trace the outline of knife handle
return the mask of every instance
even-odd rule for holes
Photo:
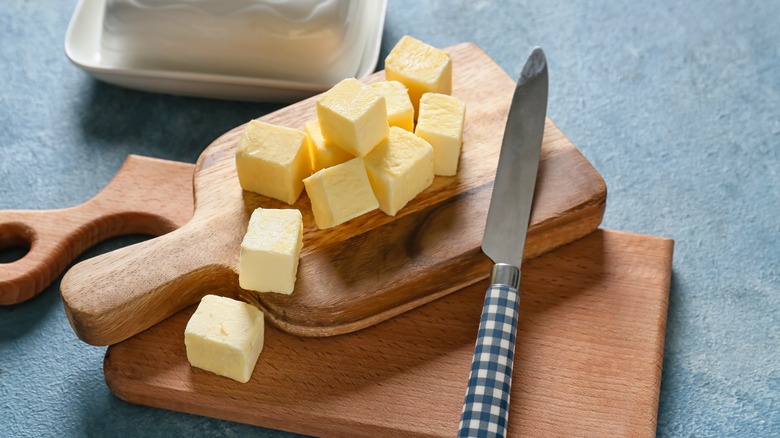
[[[502,284],[491,284],[487,291],[481,316],[480,324],[457,437],[505,437],[508,420],[511,384],[519,310],[519,278],[517,288]]]

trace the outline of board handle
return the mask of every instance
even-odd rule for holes
[[[64,209],[32,211],[28,210],[12,210],[0,211],[0,253],[16,248],[28,251],[21,258],[9,263],[0,263],[0,305],[11,305],[25,301],[39,294],[55,280],[76,257],[95,244],[109,238],[127,234],[144,234],[156,236],[167,233],[181,226],[191,218],[193,211],[192,189],[193,165],[189,164],[134,155],[129,155],[115,176],[104,189],[91,199],[80,205]]]
[[[66,314],[74,331],[81,340],[93,345],[114,345],[148,328],[192,304],[197,303],[205,294],[216,294],[236,298],[239,290],[237,271],[240,244],[243,233],[232,239],[232,233],[220,232],[247,226],[241,215],[223,214],[210,217],[206,221],[194,219],[178,229],[163,236],[113,251],[78,263],[67,272],[61,283],[61,293]]]

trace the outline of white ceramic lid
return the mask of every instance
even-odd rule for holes
[[[65,52],[72,62],[99,79],[126,87],[173,94],[253,101],[296,101],[325,90],[345,77],[363,77],[374,72],[378,58],[387,0],[358,1],[336,0],[293,2],[282,0],[192,0],[185,2],[174,0],[79,0],[66,35]]]

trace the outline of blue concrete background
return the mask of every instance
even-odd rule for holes
[[[533,46],[545,47],[551,69],[549,115],[603,175],[610,191],[604,227],[674,238],[676,245],[658,424],[658,436],[780,436],[780,115],[780,2],[773,0],[741,1],[474,1],[436,1],[390,0],[382,49],[382,59],[401,35],[410,34],[439,47],[466,41],[477,43],[514,77]],[[203,148],[224,131],[280,106],[176,97],[124,89],[98,82],[68,62],[63,51],[64,34],[76,1],[40,0],[5,2],[0,10],[0,209],[52,209],[78,204],[93,196],[109,181],[129,153],[194,162]],[[113,397],[103,382],[102,369],[103,349],[79,342],[66,322],[56,284],[28,303],[0,308],[0,436],[198,436],[202,435],[282,437],[288,434],[244,425],[132,405]],[[131,236],[100,244],[81,258],[92,256],[143,238]]]

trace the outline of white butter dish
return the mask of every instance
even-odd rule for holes
[[[325,90],[345,77],[361,78],[374,72],[378,59],[387,0],[328,0],[322,1],[246,0],[79,0],[65,38],[65,51],[71,61],[97,78],[113,84],[142,90],[182,95],[254,101],[296,101]]]

